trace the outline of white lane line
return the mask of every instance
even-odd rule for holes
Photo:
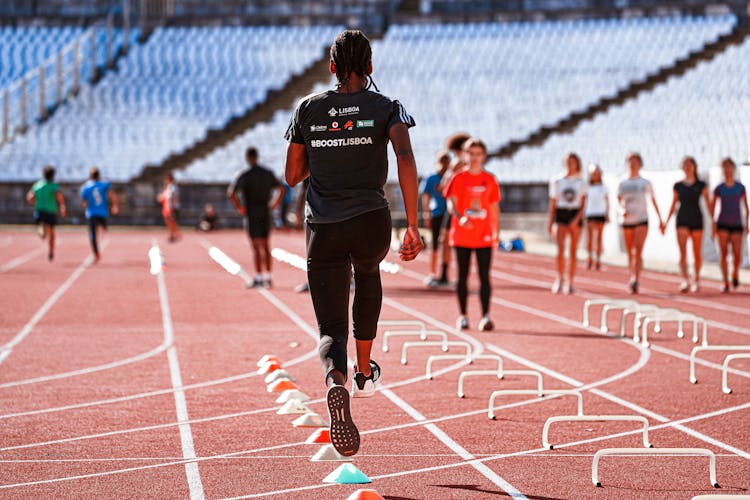
[[[18,333],[8,342],[0,347],[0,364],[11,354],[14,347],[21,343],[33,330],[37,324],[57,302],[71,287],[74,283],[91,264],[93,260],[92,256],[87,256],[84,260],[73,272],[50,296]]]
[[[183,455],[186,460],[193,460],[197,458],[194,445],[193,437],[190,425],[186,399],[183,385],[177,352],[174,346],[174,332],[164,274],[161,270],[156,275],[158,287],[164,333],[164,343],[169,346],[167,350],[167,355],[177,417]],[[197,462],[193,461],[185,462],[185,467],[191,500],[201,500],[205,498],[203,486]],[[154,242],[152,249],[159,249]]]
[[[0,266],[0,273],[4,273],[9,271],[19,266],[37,256],[41,254],[45,251],[45,247],[39,247],[15,258]]]
[[[100,365],[49,375],[8,382],[0,383],[0,389],[56,380],[94,373],[138,362],[152,357],[165,351],[167,347],[164,343],[153,349],[128,358],[123,359]]]
[[[513,498],[528,499],[520,491],[483,463],[472,463],[471,466]],[[477,458],[469,452],[455,441],[449,435],[432,423],[428,423],[424,427],[438,439],[461,458],[465,460],[472,460]],[[427,420],[425,416],[398,396],[392,390],[386,389],[380,392],[415,420],[419,422],[423,422]]]

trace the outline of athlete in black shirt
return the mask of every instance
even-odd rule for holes
[[[328,389],[327,401],[331,423],[330,434],[333,446],[346,457],[355,454],[359,446],[359,434],[352,420],[349,408],[349,394],[344,387],[347,377],[348,305],[352,265],[354,269],[355,293],[352,310],[357,356],[352,392],[355,397],[372,396],[380,377],[380,367],[369,358],[382,302],[382,288],[378,266],[389,250],[391,231],[390,213],[383,188],[387,178],[387,143],[391,140],[397,158],[399,179],[404,201],[408,225],[400,251],[400,258],[405,261],[413,260],[424,246],[418,232],[418,191],[416,167],[407,130],[416,123],[400,103],[370,90],[372,67],[370,42],[361,31],[346,30],[337,37],[331,47],[330,70],[338,79],[336,89],[308,96],[300,102],[292,117],[286,137],[289,141],[286,164],[286,180],[291,187],[309,177],[305,214],[307,226],[308,281],[321,336],[319,350]]]
[[[269,236],[271,228],[271,211],[279,205],[285,193],[283,186],[271,171],[257,164],[258,154],[256,148],[247,148],[246,154],[247,168],[237,173],[228,188],[228,196],[238,213],[245,216],[245,226],[251,241],[253,249],[256,273],[254,281],[254,287],[264,286],[268,289],[271,285],[271,256],[269,242]],[[242,196],[242,203],[238,196],[238,191]],[[272,194],[275,190],[275,196],[272,201]]]

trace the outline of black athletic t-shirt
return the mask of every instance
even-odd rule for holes
[[[259,165],[254,165],[236,173],[228,188],[228,192],[230,195],[238,191],[241,193],[244,205],[248,208],[253,207],[267,207],[273,190],[282,185],[276,177],[270,170]]]
[[[702,225],[703,219],[699,203],[701,195],[707,184],[701,180],[697,180],[693,184],[688,184],[683,181],[678,182],[674,184],[674,190],[678,196],[678,200],[680,204],[677,212],[676,221],[677,226],[689,226],[689,227]]]
[[[367,212],[388,207],[383,188],[387,178],[388,167],[387,148],[390,127],[401,122],[411,128],[416,123],[399,102],[372,91],[366,90],[351,94],[329,91],[311,95],[301,100],[292,116],[285,138],[291,142],[305,145],[310,169],[310,182],[306,200],[306,221],[313,223],[332,223],[347,220]]]

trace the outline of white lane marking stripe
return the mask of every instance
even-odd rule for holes
[[[477,464],[471,463],[473,467],[493,483],[504,491],[510,496],[516,498],[526,499],[527,497],[512,485],[484,464],[478,463]],[[469,452],[434,424],[430,423],[425,425],[425,429],[432,433],[439,440],[464,460],[472,460],[476,457]],[[388,388],[380,391],[397,406],[404,411],[416,421],[425,421],[427,418]]]
[[[13,259],[6,263],[0,266],[0,274],[11,270],[14,268],[19,266],[37,256],[37,254],[41,254],[45,251],[45,247],[39,247],[26,253]]]
[[[174,398],[183,455],[186,460],[194,460],[196,456],[192,432],[190,427],[187,406],[177,353],[173,344],[174,340],[174,331],[165,280],[163,271],[156,274],[159,296],[161,308],[164,333],[164,343],[169,346],[167,353],[171,381],[174,392]],[[205,498],[204,491],[197,462],[190,461],[185,463],[185,467],[191,500],[201,500]],[[159,248],[154,244],[153,248]]]
[[[6,359],[10,354],[15,346],[22,342],[33,330],[36,325],[68,290],[70,289],[73,284],[93,261],[92,256],[87,256],[84,260],[73,272],[53,293],[35,313],[32,317],[16,335],[7,343],[0,347],[0,352],[4,352],[0,359],[0,363]]]

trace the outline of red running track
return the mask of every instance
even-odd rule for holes
[[[34,232],[7,230],[0,232],[0,341],[3,345],[0,370],[0,495],[7,498],[154,497],[226,498],[264,496],[283,498],[345,498],[360,486],[323,484],[321,480],[339,464],[309,462],[317,446],[303,444],[311,431],[290,426],[291,417],[276,415],[277,406],[254,365],[265,352],[277,354],[313,401],[308,406],[325,416],[324,389],[317,358],[315,321],[308,295],[292,291],[305,278],[302,270],[275,260],[273,290],[249,290],[209,258],[205,245],[215,245],[249,271],[251,264],[246,239],[240,231],[186,236],[182,242],[168,246],[160,232],[113,232],[107,235],[102,263],[91,265],[84,231],[62,232],[55,263],[48,263]],[[708,459],[696,457],[608,457],[601,462],[602,489],[591,485],[591,457],[600,448],[641,446],[641,437],[633,423],[559,423],[551,429],[552,452],[541,447],[541,430],[548,416],[575,414],[575,401],[569,397],[508,396],[497,400],[496,421],[487,419],[487,400],[492,390],[532,388],[531,378],[510,375],[502,381],[488,377],[467,378],[464,400],[456,396],[457,375],[467,367],[454,361],[437,362],[435,380],[424,379],[426,357],[439,351],[424,348],[410,351],[407,366],[399,363],[402,339],[393,339],[388,354],[376,349],[374,356],[384,369],[384,389],[369,400],[354,400],[353,414],[364,436],[354,463],[374,481],[370,486],[386,498],[483,498],[506,495],[531,498],[686,498],[714,491],[708,480]],[[427,255],[384,277],[383,319],[418,319],[449,334],[450,339],[470,341],[475,353],[502,354],[506,368],[540,370],[545,388],[581,390],[585,413],[643,415],[651,424],[650,440],[658,447],[701,447],[717,454],[717,473],[722,493],[748,493],[750,481],[750,362],[737,360],[730,375],[731,395],[722,394],[719,369],[725,353],[702,353],[697,386],[688,382],[689,339],[677,339],[671,326],[652,336],[652,349],[597,333],[580,325],[582,302],[589,297],[625,298],[626,273],[620,268],[580,272],[575,296],[552,296],[548,290],[554,275],[552,260],[531,255],[496,253],[493,264],[493,333],[455,332],[456,303],[453,291],[427,290],[421,282],[427,271]],[[710,320],[710,344],[750,344],[750,311],[747,291],[720,296],[717,283],[705,283],[700,295],[678,295],[674,276],[647,272],[638,300],[692,311]],[[305,251],[301,233],[276,233],[272,245],[300,257]],[[150,275],[147,252],[156,240],[167,264],[160,278]],[[477,297],[470,296],[470,317],[473,327],[479,318]],[[470,369],[492,369],[492,362],[477,360]]]

